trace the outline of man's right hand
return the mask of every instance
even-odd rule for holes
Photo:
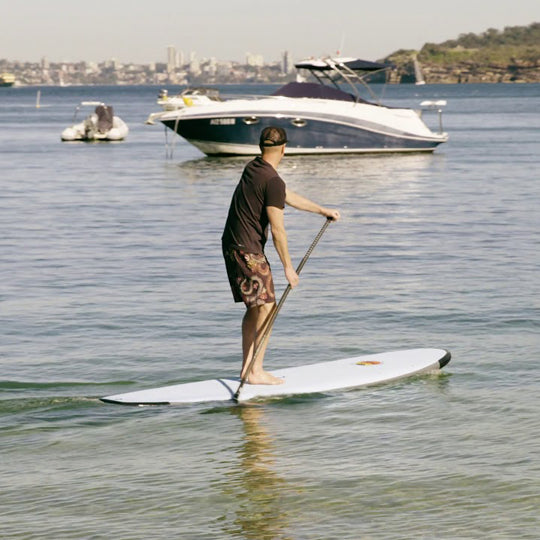
[[[322,214],[328,219],[332,220],[333,221],[337,221],[341,218],[339,211],[334,209],[323,208],[322,210]]]
[[[288,267],[284,269],[286,278],[291,288],[295,288],[298,285],[299,281],[299,277],[295,270],[291,267]]]

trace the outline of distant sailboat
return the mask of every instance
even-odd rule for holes
[[[425,83],[420,64],[418,61],[416,56],[415,55],[413,62],[414,62],[415,82],[416,85],[424,85]]]

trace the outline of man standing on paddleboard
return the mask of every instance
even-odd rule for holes
[[[233,195],[222,238],[222,247],[228,276],[235,302],[244,302],[247,309],[242,321],[242,339],[243,359],[241,378],[252,384],[282,384],[283,380],[262,369],[266,342],[250,367],[253,354],[264,331],[263,325],[275,304],[275,295],[271,269],[264,252],[269,225],[274,245],[282,263],[286,278],[292,289],[298,284],[299,278],[292,264],[288,249],[287,236],[284,224],[284,210],[285,204],[301,210],[320,214],[336,222],[340,216],[337,210],[325,208],[288,189],[276,170],[284,155],[287,138],[285,130],[278,127],[266,127],[261,133],[259,146],[262,154],[247,164]]]

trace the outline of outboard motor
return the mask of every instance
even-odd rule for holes
[[[110,130],[113,126],[113,118],[114,114],[112,106],[102,105],[98,105],[95,110],[98,119],[97,122],[97,128],[99,133],[105,133]]]

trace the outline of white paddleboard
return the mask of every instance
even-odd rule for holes
[[[237,401],[245,401],[258,398],[316,393],[378,384],[442,368],[450,361],[451,356],[448,351],[441,349],[412,349],[376,354],[366,355],[339,360],[283,369],[271,370],[274,375],[284,379],[284,384],[276,385],[255,385],[245,384]],[[103,402],[130,405],[165,405],[232,400],[240,382],[239,378],[222,378],[181,384],[109,396],[101,398]]]

